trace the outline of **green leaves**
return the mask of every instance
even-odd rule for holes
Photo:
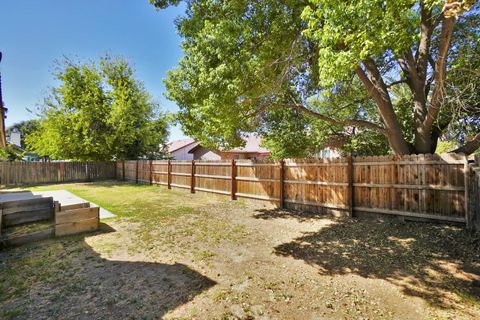
[[[323,0],[310,0],[311,6],[307,6],[302,14],[302,20],[308,24],[303,33],[306,37],[316,43],[320,52],[318,61],[320,78],[319,86],[333,86],[337,80],[345,80],[352,75],[354,69],[358,67],[361,61],[381,57],[387,50],[395,54],[402,53],[413,45],[418,36],[416,30],[420,21],[416,7],[419,1],[409,0],[387,1],[381,0],[344,1]]]
[[[103,56],[98,63],[81,63],[66,59],[57,65],[55,76],[61,83],[58,87],[52,88],[50,95],[46,98],[40,113],[39,128],[26,138],[31,149],[42,155],[48,155],[55,159],[96,160],[133,159],[144,156],[153,157],[158,155],[160,146],[167,139],[168,127],[165,115],[158,111],[158,107],[139,81],[134,78],[134,71],[127,61],[120,57]]]
[[[187,134],[209,147],[234,147],[242,143],[241,136],[248,132],[262,132],[274,153],[282,156],[308,154],[313,146],[319,147],[330,137],[348,137],[345,148],[356,148],[358,154],[378,149],[385,153],[389,151],[385,146],[385,136],[396,153],[430,152],[443,128],[420,130],[422,120],[413,121],[413,91],[422,112],[416,112],[417,118],[424,117],[431,104],[431,91],[444,92],[441,70],[435,70],[439,44],[433,39],[443,27],[441,14],[447,10],[457,17],[473,5],[473,1],[427,0],[232,0],[185,0],[186,14],[175,22],[183,39],[182,47],[184,55],[178,66],[167,75],[166,84],[169,98],[177,103],[180,108],[178,119]],[[181,1],[150,0],[158,8],[177,4]],[[308,116],[292,118],[292,108],[300,105]],[[389,82],[407,83],[399,93]],[[288,145],[297,139],[310,141],[292,148]],[[299,132],[290,132],[300,122],[305,128]],[[418,53],[422,31],[423,35],[422,54]],[[446,69],[450,71],[455,62],[448,60]],[[316,112],[324,121],[310,119]],[[444,104],[432,110],[445,109]],[[358,84],[358,75],[362,77],[362,84]],[[374,134],[365,127],[379,131]],[[455,42],[450,50],[457,50]],[[274,138],[281,132],[282,138]],[[423,145],[417,141],[429,141]],[[364,145],[370,140],[371,146]]]

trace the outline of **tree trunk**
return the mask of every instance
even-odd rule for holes
[[[364,85],[370,95],[376,103],[379,112],[385,125],[387,139],[394,153],[399,155],[410,154],[410,148],[405,140],[397,118],[393,108],[387,88],[378,70],[373,61],[365,61],[364,63],[365,67],[369,74],[368,76],[362,68],[358,67],[356,70],[357,75]]]
[[[432,132],[428,132],[424,131],[426,129],[422,126],[416,126],[415,131],[414,143],[414,147],[415,153],[419,154],[430,153],[434,153],[436,148],[438,137],[439,136],[435,136]]]

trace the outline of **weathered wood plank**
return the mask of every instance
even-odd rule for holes
[[[27,223],[32,222],[45,220],[52,219],[54,215],[53,214],[53,206],[49,208],[44,208],[36,210],[16,212],[7,215],[3,215],[3,226],[8,227]]]
[[[52,227],[46,229],[26,234],[22,235],[10,235],[12,236],[4,235],[0,240],[4,245],[8,247],[13,246],[17,246],[29,243],[46,239],[51,238],[55,235],[55,229]]]
[[[235,195],[236,197],[247,198],[253,199],[270,201],[274,202],[278,202],[281,200],[278,198],[266,196],[262,196],[253,194],[240,193],[236,192]]]
[[[57,212],[55,215],[55,223],[58,224],[68,223],[77,221],[86,220],[90,219],[95,218],[99,219],[99,207],[89,207],[85,208],[81,208],[64,211]]]
[[[98,229],[99,225],[99,218],[93,218],[90,219],[59,224],[55,224],[55,236],[60,236],[71,235],[81,233],[94,231]]]
[[[90,203],[88,202],[83,202],[81,203],[72,204],[66,205],[61,205],[60,210],[60,211],[64,211],[77,209],[84,208],[88,208],[90,207]]]
[[[443,216],[445,215],[428,214],[412,212],[401,211],[397,210],[387,210],[375,208],[359,207],[355,207],[354,210],[360,212],[367,212],[383,214],[402,216],[420,218],[435,220],[449,222],[454,222],[465,223],[465,217]]]
[[[2,208],[6,209],[7,208],[21,207],[25,206],[34,205],[45,203],[52,203],[54,198],[50,197],[37,197],[39,198],[24,199],[20,200],[6,201],[1,203]]]
[[[196,192],[197,191],[200,191],[212,193],[222,194],[226,195],[230,195],[231,193],[230,191],[226,191],[210,189],[205,188],[195,187]]]
[[[52,206],[53,202],[51,201],[49,202],[41,202],[37,204],[20,205],[3,208],[3,215],[8,215],[17,213],[33,211],[44,210],[48,210],[52,208]]]

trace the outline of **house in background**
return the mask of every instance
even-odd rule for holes
[[[261,137],[255,135],[251,135],[243,139],[247,142],[244,147],[240,148],[236,148],[229,150],[220,150],[219,153],[222,159],[241,159],[262,160],[268,158],[271,154],[270,150],[260,146],[261,142]]]
[[[183,140],[178,140],[172,141],[167,144],[167,149],[170,157],[174,160],[194,160],[193,155],[188,153],[190,149],[194,147],[199,144],[192,139],[181,139]]]
[[[227,150],[210,150],[192,139],[175,140],[167,144],[168,151],[171,159],[176,160],[222,160],[239,159],[262,160],[268,158],[271,154],[270,150],[260,146],[262,138],[254,134],[244,138],[245,142],[244,147]],[[335,148],[327,147],[312,155],[313,158],[336,158],[342,156]]]
[[[206,148],[199,144],[197,144],[197,145],[191,148],[188,152],[192,156],[194,160],[222,160],[222,158],[218,151],[213,151],[207,148]]]
[[[255,135],[251,135],[245,138],[246,145],[241,148],[236,148],[229,150],[211,150],[194,141],[193,139],[187,139],[172,141],[167,146],[170,156],[175,160],[214,160],[237,159],[244,159],[261,160],[267,158],[271,153],[269,150],[260,146],[261,138]]]
[[[7,137],[7,143],[14,145],[18,147],[21,147],[21,133],[18,128],[16,128],[14,127],[11,131],[9,135]]]

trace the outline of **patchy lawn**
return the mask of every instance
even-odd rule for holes
[[[316,217],[301,213],[272,210],[257,203],[231,202],[225,197],[202,193],[195,194],[153,186],[105,183],[57,185],[35,189],[65,189],[93,202],[118,215],[116,218],[104,220],[100,231],[94,234],[53,239],[0,252],[0,318],[75,318],[94,319],[117,318],[151,319],[164,317],[168,319],[372,319],[480,319],[480,256],[479,241],[457,227],[425,224],[358,220],[336,221],[326,217]]]

